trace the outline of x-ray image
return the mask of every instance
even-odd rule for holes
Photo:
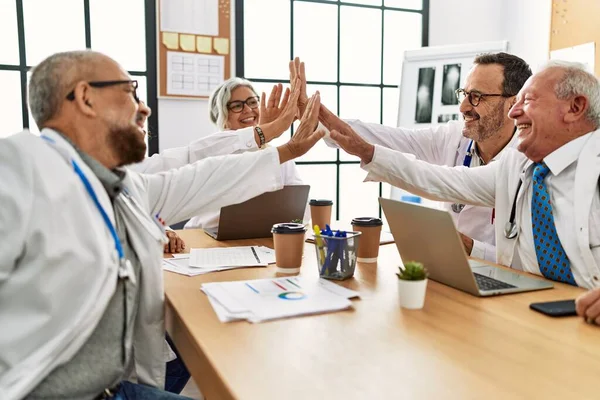
[[[455,91],[459,88],[460,76],[461,64],[450,64],[444,65],[443,78],[443,82],[441,94],[442,105],[454,105],[458,104],[458,99],[456,98]]]
[[[432,108],[434,87],[435,67],[428,68],[420,68],[419,73],[416,100],[416,104],[415,123],[431,123],[432,115]]]
[[[451,120],[458,120],[458,114],[439,114],[438,117],[437,121],[438,123],[442,123],[447,122]]]

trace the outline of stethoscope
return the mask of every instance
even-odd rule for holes
[[[520,189],[522,185],[522,181],[520,178],[517,188],[513,201],[511,209],[511,212],[509,220],[505,225],[504,230],[504,234],[507,239],[513,239],[517,236],[518,230],[517,225],[515,221],[516,211],[516,204]]]
[[[517,190],[514,197],[511,209],[510,219],[505,225],[504,230],[504,234],[507,239],[513,239],[517,236],[518,230],[517,225],[515,221],[516,211],[516,206],[517,200],[522,183],[522,180],[520,180],[517,187]],[[470,167],[473,155],[473,145],[474,141],[472,139],[467,149],[463,162],[463,166],[468,168]],[[464,209],[465,205],[458,203],[453,203],[451,207],[455,213],[460,213]]]
[[[472,148],[474,141],[475,140],[471,140],[467,149],[463,162],[463,166],[470,168],[471,163],[473,155],[473,151]],[[454,213],[460,213],[464,209],[465,205],[466,204],[454,203],[450,206]]]

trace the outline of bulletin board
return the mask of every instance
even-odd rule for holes
[[[600,14],[600,1],[580,0],[552,0],[552,11],[550,33],[550,51],[555,51],[581,45],[587,43],[600,43],[600,25],[597,18]],[[600,53],[596,47],[595,58],[594,72],[597,77],[600,77]]]
[[[398,116],[398,126],[409,128],[423,128],[453,120],[460,120],[459,104],[455,94],[456,89],[463,88],[466,77],[473,64],[475,56],[482,53],[491,53],[507,51],[508,41],[499,41],[459,45],[439,46],[427,47],[415,50],[405,51],[402,67]]]
[[[214,89],[230,76],[231,62],[230,13],[231,9],[230,0],[157,0],[157,21],[158,89],[158,96],[164,98],[207,99]]]

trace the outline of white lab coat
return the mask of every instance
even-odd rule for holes
[[[240,154],[246,152],[259,150],[254,135],[254,128],[250,127],[237,130],[218,132],[194,141],[187,146],[165,150],[146,159],[139,163],[128,166],[135,171],[142,173],[155,173],[167,171],[174,168],[179,168],[193,162],[210,157],[232,154]],[[218,226],[220,211],[204,212],[192,218],[186,223],[185,228],[212,228]],[[280,165],[283,185],[299,185],[303,184],[294,161],[289,161]],[[305,220],[309,219],[310,215],[306,213]],[[259,175],[254,179],[260,179]]]
[[[53,144],[26,132],[0,140],[0,309],[0,399],[21,399],[55,368],[71,359],[91,335],[115,289],[119,264],[114,242],[97,208],[71,165],[71,160],[77,162],[89,181],[101,204],[114,225],[113,207],[102,185],[72,147],[58,133],[46,128],[42,132]],[[269,149],[260,152],[234,156],[210,158],[167,173],[143,175],[128,170],[123,184],[140,208],[125,209],[125,222],[132,245],[141,263],[140,300],[134,336],[134,351],[138,381],[161,388],[164,384],[165,348],[164,334],[162,270],[160,264],[164,234],[150,217],[157,214],[168,223],[191,217],[206,209],[215,210],[232,202],[249,199],[263,192],[280,189],[282,185],[277,149]]]
[[[345,120],[360,136],[370,143],[379,145],[400,152],[413,154],[417,159],[423,160],[432,164],[450,166],[462,166],[471,140],[462,136],[463,121],[450,121],[446,124],[417,129],[396,128],[372,123],[366,123],[359,120]],[[452,216],[459,231],[474,240],[471,256],[496,262],[495,236],[492,208],[468,205],[458,214],[451,209],[452,203],[446,202],[445,207]],[[480,166],[477,157],[472,156],[471,167]],[[513,148],[517,143],[515,138],[504,148]],[[338,146],[331,140],[326,140],[329,146]],[[493,160],[497,160],[501,155],[501,151]]]
[[[531,206],[527,198],[531,199],[531,161],[515,149],[507,149],[499,160],[486,166],[475,168],[433,166],[425,162],[412,160],[402,154],[376,145],[373,161],[363,167],[369,172],[367,180],[382,180],[404,189],[434,200],[455,201],[496,208],[496,237],[498,263],[511,266],[515,256],[516,239],[507,239],[504,234],[504,228],[509,219],[513,201],[519,180],[524,180],[517,199],[515,220],[519,228],[519,234],[524,229],[531,229],[531,221],[523,218],[525,208]],[[577,161],[574,186],[572,209],[561,209],[561,213],[572,216],[573,222],[568,231],[562,231],[557,227],[559,238],[570,259],[573,275],[578,285],[587,288],[600,287],[600,233],[597,228],[600,211],[600,201],[594,202],[598,207],[592,207],[592,199],[598,195],[598,178],[600,174],[600,129],[590,135]],[[539,266],[522,266],[526,271],[540,274]]]

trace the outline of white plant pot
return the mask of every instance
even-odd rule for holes
[[[397,279],[398,283],[398,290],[400,306],[409,309],[419,309],[423,308],[426,293],[427,279],[415,281]]]

